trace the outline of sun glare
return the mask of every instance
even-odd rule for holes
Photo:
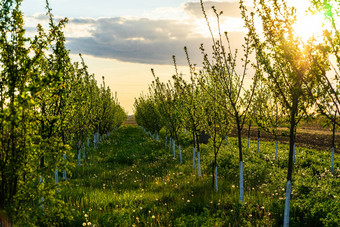
[[[301,14],[297,15],[297,19],[296,23],[293,27],[294,30],[297,36],[299,37],[305,42],[312,38],[313,38],[317,41],[321,42],[322,40],[322,33],[323,27],[324,17],[322,14],[306,15],[306,13]]]

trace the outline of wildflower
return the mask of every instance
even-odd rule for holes
[[[252,214],[249,214],[250,219],[252,216]]]
[[[90,222],[88,222],[87,225],[89,226],[93,223]]]
[[[155,217],[156,216],[152,215],[152,219],[155,219]]]
[[[83,216],[86,218],[89,216],[86,214]]]
[[[86,226],[86,223],[84,222],[83,221],[82,226]]]
[[[187,200],[187,203],[190,203],[190,200]]]

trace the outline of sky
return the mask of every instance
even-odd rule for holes
[[[151,68],[155,70],[156,75],[163,81],[168,81],[175,72],[172,56],[175,55],[179,71],[187,76],[189,71],[183,47],[188,47],[191,62],[198,65],[202,63],[203,57],[199,48],[202,43],[208,50],[212,43],[208,28],[203,16],[199,0],[95,0],[50,0],[50,6],[56,19],[69,18],[69,22],[65,28],[66,46],[70,51],[73,61],[80,61],[78,54],[81,53],[88,67],[90,73],[94,73],[98,82],[102,82],[102,76],[113,92],[117,92],[120,103],[129,114],[133,114],[133,108],[134,98],[148,91],[148,86],[153,80]],[[222,31],[227,31],[234,48],[239,48],[243,42],[244,30],[238,7],[238,0],[205,0],[204,4],[208,15],[212,15],[211,6],[215,6],[219,11],[223,11],[221,22]],[[34,34],[37,23],[47,26],[47,19],[45,7],[45,0],[23,0],[22,9],[25,19],[25,25],[28,34]],[[215,32],[216,24],[212,20],[211,24]]]

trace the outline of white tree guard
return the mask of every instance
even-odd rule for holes
[[[201,172],[200,157],[200,153],[198,150],[197,154],[197,158],[198,172],[198,176],[201,176]]]
[[[60,182],[59,181],[58,176],[58,169],[56,169],[54,174],[55,182],[56,183]]]
[[[96,134],[94,134],[94,141],[93,139],[94,145],[94,149],[96,149]]]
[[[66,170],[63,170],[63,179],[64,181],[67,180],[67,175]],[[63,157],[65,161],[66,159],[66,154],[63,154]]]
[[[286,190],[286,198],[285,202],[284,217],[284,222],[283,227],[289,227],[289,218],[290,208],[291,192],[291,181],[289,181],[291,180],[287,181]]]
[[[276,139],[275,141],[275,151],[276,149],[275,157],[277,160],[278,156],[278,143]]]
[[[81,149],[79,146],[78,153],[78,166],[82,165],[81,164]]]
[[[182,163],[182,154],[180,144],[178,147],[179,151],[180,163],[181,165]]]
[[[83,144],[83,158],[85,161],[85,146]]]
[[[172,138],[170,136],[169,141],[169,151],[171,151]]]
[[[218,192],[218,182],[217,171],[218,167],[216,165],[215,170],[215,191]]]
[[[334,147],[332,147],[331,152],[331,172],[334,176]]]
[[[249,149],[250,142],[249,137],[247,140],[247,146]]]
[[[160,140],[159,139],[159,136],[157,132],[156,137],[156,141]]]
[[[194,146],[193,148],[193,169],[195,169],[195,155],[196,157],[195,150],[196,150]]]
[[[39,206],[41,210],[42,209],[44,208],[44,196],[42,196],[39,201],[39,205],[40,204]],[[40,176],[39,183],[42,184],[43,182],[43,176]]]
[[[172,143],[173,150],[174,157],[175,159],[176,155],[175,149],[176,151],[175,146],[175,141],[173,138]]]
[[[243,163],[244,162],[240,161],[240,202],[243,203],[244,199],[244,193],[243,178]]]
[[[258,138],[257,141],[257,153],[259,153],[260,147],[260,138]]]

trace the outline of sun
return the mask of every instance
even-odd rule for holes
[[[325,18],[324,14],[320,13],[318,13],[312,14],[308,8],[312,5],[311,4],[310,0],[288,0],[287,2],[290,7],[294,7],[296,10],[296,22],[293,26],[293,29],[296,35],[297,36],[304,42],[306,42],[311,39],[315,39],[318,43],[322,42],[322,34],[325,27]]]
[[[322,40],[322,35],[324,20],[324,15],[320,14],[313,14],[299,13],[301,14],[297,14],[297,18],[296,22],[293,26],[294,31],[299,38],[303,41],[306,42],[312,38],[314,38],[316,41],[321,42]]]

